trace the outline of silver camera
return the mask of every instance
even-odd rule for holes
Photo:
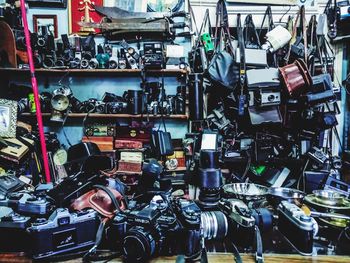
[[[255,91],[254,98],[257,105],[262,107],[264,106],[268,106],[279,105],[281,102],[281,95],[280,91],[264,90],[260,90],[256,92]]]

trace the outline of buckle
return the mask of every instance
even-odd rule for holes
[[[255,255],[256,262],[261,263],[265,262],[264,261],[263,255],[261,253],[261,255],[256,252]]]

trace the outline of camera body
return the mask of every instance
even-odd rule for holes
[[[50,212],[52,208],[52,204],[47,200],[45,196],[38,196],[33,194],[17,192],[14,192],[7,195],[7,199],[2,201],[0,205],[6,205],[10,207],[16,211],[20,213],[31,215],[46,215]]]
[[[319,164],[325,164],[325,163],[328,159],[328,155],[326,154],[320,149],[316,147],[312,147],[307,154],[312,160]]]
[[[97,213],[91,209],[76,213],[70,213],[68,209],[60,208],[55,210],[48,219],[41,218],[36,220],[27,230],[30,236],[33,258],[36,259],[40,259],[68,252],[73,250],[92,247],[95,243],[96,234],[100,220]]]
[[[281,102],[281,95],[280,91],[276,90],[271,90],[259,89],[258,91],[254,92],[254,105],[260,106],[261,107],[268,106],[279,105]]]
[[[305,212],[295,205],[286,201],[282,201],[278,207],[278,228],[279,230],[299,253],[305,255],[312,255],[313,245],[314,226],[316,222],[311,220],[313,219],[306,215]]]
[[[251,211],[246,204],[242,201],[238,199],[222,199],[219,203],[219,207],[228,218],[229,226],[229,232],[232,239],[235,243],[239,245],[244,247],[248,247],[252,245],[254,241],[255,227],[255,219],[253,216]]]
[[[109,114],[118,114],[125,113],[127,109],[127,103],[125,102],[120,101],[118,102],[114,101],[116,102],[110,102],[106,103],[106,113]]]
[[[169,204],[160,196],[156,194],[148,205],[141,205],[132,210],[125,213],[126,217],[127,230],[124,236],[123,245],[123,253],[127,260],[131,262],[143,262],[156,254],[168,255],[174,253],[174,244],[176,233],[179,228],[176,217],[169,208]]]
[[[0,216],[0,250],[10,252],[23,251],[28,252],[30,243],[26,229],[29,226],[31,218],[26,216],[20,215],[14,212],[9,207],[5,209],[9,209],[10,213],[2,216]],[[0,211],[1,209],[4,207],[0,207]]]

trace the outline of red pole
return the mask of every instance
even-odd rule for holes
[[[45,176],[47,184],[51,181],[47,151],[45,140],[44,129],[40,104],[38,88],[37,81],[35,76],[35,72],[32,54],[32,50],[30,42],[30,36],[26,14],[25,0],[20,0],[22,17],[24,29],[26,44],[30,70],[32,87],[34,95],[34,99],[36,107],[36,115],[38,123],[39,134],[42,154]]]

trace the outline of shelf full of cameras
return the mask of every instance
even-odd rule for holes
[[[119,42],[118,45],[110,44],[98,44],[96,50],[95,35],[92,34],[85,38],[80,36],[62,34],[60,39],[56,39],[50,34],[43,32],[41,36],[36,33],[31,33],[31,41],[33,53],[34,64],[36,68],[57,69],[141,69],[150,70],[171,69],[186,70],[187,66],[184,57],[174,58],[170,61],[166,61],[164,54],[163,46],[162,42],[143,43],[143,50],[137,49],[128,44],[125,40]],[[25,40],[23,31],[14,29],[17,50],[26,50]],[[26,64],[20,63],[22,69]]]
[[[37,259],[59,256],[77,250],[95,252],[96,247],[121,251],[127,262],[142,262],[151,257],[162,255],[180,255],[179,259],[205,258],[206,251],[201,248],[211,240],[230,243],[226,252],[235,251],[234,245],[245,251],[256,250],[257,262],[262,262],[262,251],[295,251],[303,255],[328,254],[350,254],[349,225],[350,217],[349,185],[340,180],[342,161],[331,154],[327,141],[331,130],[335,130],[336,122],[335,90],[331,74],[315,74],[320,68],[328,69],[332,62],[318,53],[322,46],[313,50],[315,70],[308,70],[303,60],[303,41],[299,41],[291,49],[291,56],[287,66],[282,64],[270,65],[276,61],[283,62],[291,36],[283,27],[275,26],[266,34],[268,51],[258,48],[249,51],[246,46],[247,83],[238,90],[220,84],[209,69],[209,76],[203,76],[202,71],[208,67],[204,60],[212,60],[208,46],[201,43],[193,53],[201,58],[190,78],[191,105],[192,132],[187,134],[183,142],[188,165],[187,182],[199,188],[198,200],[193,200],[172,191],[172,181],[164,178],[163,167],[155,160],[145,161],[142,168],[142,174],[132,199],[125,196],[125,187],[114,175],[110,158],[100,155],[93,144],[77,144],[68,150],[67,170],[70,176],[53,186],[39,183],[35,190],[30,190],[13,176],[0,177],[0,202],[1,208],[0,234],[0,251],[25,251]],[[202,100],[204,77],[215,84],[206,90],[211,96],[210,100],[217,98],[216,88],[222,90],[219,108],[216,102],[209,101],[213,106],[205,120]],[[249,60],[249,52],[258,52],[264,61]],[[169,142],[162,142],[152,145],[155,149],[159,147],[158,153],[163,152]],[[276,33],[287,36],[285,43],[273,41]],[[99,225],[108,221],[101,237]],[[206,34],[203,40],[211,40],[211,36]],[[233,61],[233,68],[241,63]],[[323,39],[324,35],[317,35],[318,40]],[[235,252],[238,263],[241,256]],[[300,184],[303,190],[296,190]],[[308,39],[307,43],[316,43]]]
[[[56,122],[64,122],[68,116],[81,116],[72,114],[73,113],[96,114],[94,117],[98,117],[98,114],[107,114],[106,117],[120,117],[124,116],[128,117],[145,115],[145,117],[149,116],[154,117],[160,117],[187,118],[186,111],[186,85],[177,86],[177,95],[167,95],[162,87],[160,82],[146,82],[141,83],[141,90],[128,90],[121,96],[106,92],[101,99],[91,98],[85,101],[80,101],[73,95],[73,91],[68,87],[61,87],[53,91],[52,93],[44,92],[40,94],[41,106],[42,113],[50,113],[50,120]],[[36,110],[30,93],[28,97],[18,100],[18,114],[22,114],[23,118],[28,115],[22,113],[35,113]]]

